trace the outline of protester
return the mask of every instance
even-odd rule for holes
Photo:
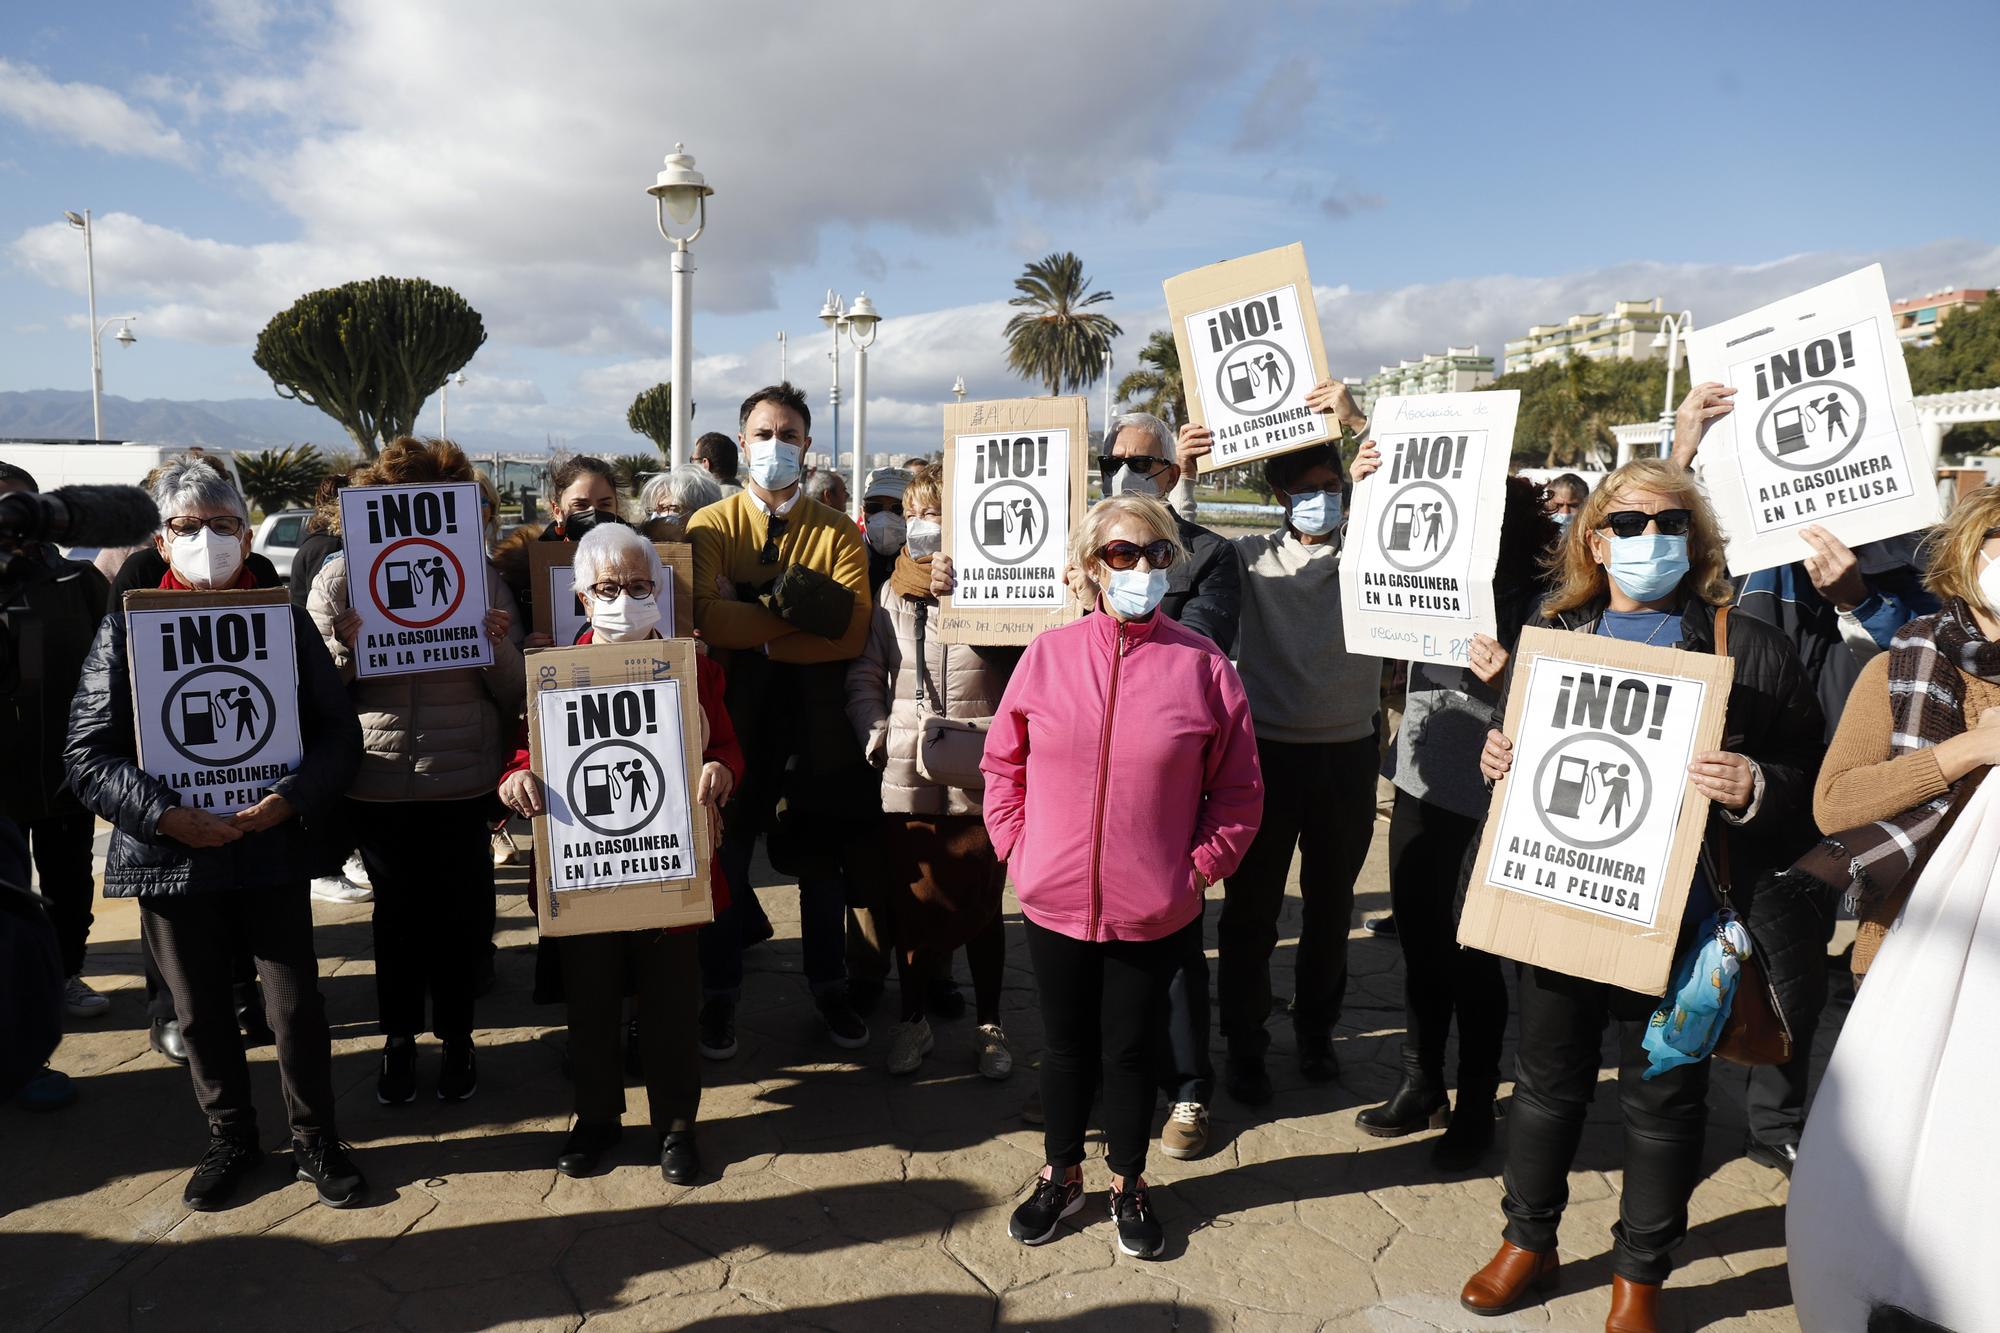
[[[880,588],[898,562],[906,531],[904,494],[913,472],[902,468],[878,468],[869,473],[862,503],[862,523],[869,552],[871,592],[879,596]]]
[[[1550,480],[1546,485],[1543,508],[1559,528],[1567,528],[1590,495],[1590,486],[1576,473],[1564,473]]]
[[[648,521],[668,520],[676,535],[666,539],[679,540],[687,522],[699,510],[724,498],[721,487],[705,469],[694,465],[683,465],[668,472],[656,474],[646,482],[639,497],[641,518]]]
[[[952,950],[965,946],[972,973],[976,1007],[975,1065],[989,1079],[1007,1078],[1014,1062],[998,1015],[1006,946],[1000,906],[1005,876],[981,817],[982,784],[976,771],[955,782],[939,776],[936,767],[963,753],[976,761],[979,731],[936,726],[939,719],[983,723],[997,712],[1015,653],[944,643],[936,637],[930,567],[942,534],[941,482],[937,470],[924,467],[898,493],[908,517],[907,540],[875,608],[867,644],[846,672],[847,712],[870,763],[883,773],[881,838],[888,862],[884,896],[901,986],[901,1020],[892,1031],[886,1066],[891,1074],[913,1073],[935,1044],[925,1011],[934,980],[947,969]]]
[[[701,1174],[694,1130],[702,1087],[696,1028],[700,991],[695,932],[684,928],[564,936],[560,941],[567,998],[570,1066],[575,1089],[576,1121],[557,1156],[557,1169],[571,1177],[589,1176],[622,1134],[625,1069],[618,1057],[625,996],[635,992],[643,1072],[662,1176],[672,1184],[693,1184]],[[667,578],[652,543],[628,527],[596,527],[579,542],[573,565],[590,625],[578,643],[624,643],[661,638],[659,592]],[[723,671],[704,654],[696,657],[698,692],[707,732],[696,796],[712,821],[742,777],[743,760],[723,702]],[[517,750],[498,787],[502,802],[522,818],[534,818],[545,808],[540,785],[531,773],[525,722]],[[711,899],[719,912],[728,900],[718,861],[710,861]]]
[[[708,432],[698,438],[692,452],[693,462],[711,475],[719,485],[723,499],[741,492],[738,475],[739,455],[736,442],[722,432]]]
[[[1081,1208],[1084,1135],[1094,1093],[1101,1085],[1113,1213],[1123,1253],[1157,1258],[1166,1243],[1143,1179],[1167,989],[1200,926],[1204,890],[1236,869],[1260,817],[1263,797],[1247,701],[1235,670],[1211,640],[1158,613],[1174,567],[1186,558],[1172,513],[1156,499],[1123,495],[1100,502],[1077,522],[1068,551],[1088,598],[1104,612],[1040,634],[1028,647],[1003,697],[986,742],[984,818],[997,855],[1009,862],[1025,923],[1047,1037],[1041,1072],[1046,1168],[1009,1223],[1012,1236],[1030,1245],[1052,1240],[1061,1219]]]
[[[1506,482],[1493,590],[1499,639],[1473,635],[1465,668],[1413,662],[1402,720],[1383,770],[1396,788],[1387,844],[1390,892],[1404,964],[1405,1032],[1400,1085],[1383,1104],[1360,1111],[1355,1123],[1371,1136],[1396,1137],[1449,1123],[1432,1150],[1432,1161],[1444,1170],[1465,1170],[1475,1165],[1493,1140],[1495,1099],[1509,999],[1500,963],[1492,954],[1457,945],[1453,899],[1490,798],[1477,770],[1485,733],[1499,714],[1501,668],[1547,588],[1541,574],[1543,555],[1559,531],[1540,504],[1540,487],[1516,476]],[[1443,1061],[1454,1016],[1458,1027],[1457,1105],[1449,1104]],[[1374,469],[1356,464],[1357,481]]]
[[[741,991],[745,920],[754,921],[748,870],[758,837],[765,834],[773,862],[792,865],[799,877],[805,973],[821,1015],[835,1044],[855,1050],[867,1044],[869,1029],[847,999],[844,957],[845,892],[836,849],[852,811],[854,769],[867,772],[845,715],[845,665],[861,651],[871,621],[865,546],[851,518],[802,494],[802,458],[810,442],[810,410],[803,395],[787,383],[760,389],[744,401],[738,417],[751,480],[746,490],[701,510],[687,525],[694,551],[695,627],[712,650],[726,654],[729,711],[749,769],[725,810],[721,858],[732,901],[699,936],[703,985],[701,1052],[713,1060],[736,1053],[735,1014]]]
[[[547,542],[575,542],[600,522],[623,523],[615,477],[608,463],[588,455],[572,455],[562,461],[551,474],[552,517],[536,539]],[[521,563],[518,576],[509,576],[508,583],[519,623],[524,627],[532,625],[535,592],[527,562]],[[522,647],[531,650],[554,646],[554,640],[549,634],[528,629]]]
[[[486,666],[368,677],[358,676],[354,650],[362,620],[350,601],[349,568],[344,557],[328,561],[316,577],[310,598],[310,611],[361,721],[367,745],[349,795],[348,813],[375,895],[372,926],[379,1019],[385,1040],[376,1086],[378,1102],[402,1105],[417,1096],[415,1036],[423,1029],[428,996],[431,1030],[444,1047],[435,1091],[441,1100],[465,1100],[477,1087],[473,1004],[489,954],[496,905],[487,811],[521,713],[525,680],[512,596],[495,569],[482,570],[493,662]],[[356,486],[466,482],[475,474],[461,449],[447,441],[399,437],[352,477]]]
[[[851,510],[848,486],[844,475],[836,468],[822,468],[812,469],[806,476],[803,486],[805,496],[844,514],[850,514]]]
[[[338,1207],[359,1201],[365,1185],[336,1136],[328,1030],[318,986],[301,822],[336,803],[356,772],[362,732],[325,650],[304,616],[293,609],[302,763],[253,806],[226,817],[186,807],[175,789],[137,766],[126,617],[106,615],[89,653],[71,714],[66,760],[70,784],[87,808],[114,825],[105,871],[105,894],[140,899],[141,927],[171,991],[198,1103],[209,1120],[210,1145],[183,1191],[186,1206],[203,1210],[224,1207],[261,1158],[248,1068],[231,1001],[233,939],[246,941],[264,986],[290,1122],[295,1173],[314,1185],[321,1202]],[[199,460],[178,459],[164,467],[152,492],[163,519],[155,544],[171,565],[160,586],[183,592],[254,587],[246,566],[251,534],[243,501],[221,471]]]
[[[1462,1304],[1479,1315],[1504,1313],[1552,1286],[1557,1276],[1556,1233],[1568,1195],[1568,1178],[1597,1082],[1606,1020],[1617,1023],[1620,1114],[1625,1130],[1620,1221],[1613,1229],[1611,1330],[1657,1328],[1660,1288],[1671,1269],[1671,1252],[1686,1233],[1688,1201],[1700,1173],[1709,1073],[1707,1060],[1680,1064],[1644,1077],[1650,1066],[1642,1041],[1660,999],[1531,964],[1520,972],[1518,1074],[1508,1116],[1503,1245],[1463,1289]],[[1555,584],[1541,615],[1559,629],[1702,653],[1714,650],[1717,612],[1733,597],[1716,518],[1696,479],[1669,460],[1644,459],[1617,469],[1586,501],[1554,557]],[[1764,871],[1786,867],[1811,841],[1807,800],[1821,742],[1821,712],[1795,655],[1775,631],[1750,617],[1732,617],[1727,628],[1734,675],[1723,730],[1731,749],[1698,752],[1688,767],[1689,781],[1711,804],[1703,857],[1747,890]],[[1706,866],[1698,871],[1680,922],[1677,957],[1685,954],[1719,897]],[[1511,767],[1512,741],[1498,727],[1488,732],[1480,763],[1484,777],[1495,781]]]
[[[313,580],[326,560],[342,549],[342,539],[337,529],[339,493],[349,482],[348,474],[328,474],[320,480],[315,491],[311,516],[305,526],[305,534],[295,551],[287,578],[292,603],[302,611],[306,610],[308,597]]]

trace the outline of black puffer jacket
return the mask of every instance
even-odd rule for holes
[[[1226,654],[1233,653],[1241,608],[1241,568],[1234,544],[1211,530],[1176,515],[1179,538],[1189,557],[1170,572],[1167,591],[1160,606],[1168,615],[1182,625],[1209,638]]]
[[[87,652],[107,609],[107,581],[92,565],[64,559],[52,549],[36,544],[17,557],[11,574],[17,579],[12,595],[0,609],[0,634],[11,639],[14,651],[0,654],[0,782],[0,815],[19,821],[38,820],[67,805],[60,793],[65,781],[63,754],[66,721]]]
[[[272,786],[294,807],[297,817],[216,848],[192,848],[157,832],[160,816],[181,803],[179,795],[137,765],[125,616],[107,615],[87,656],[72,709],[65,757],[71,786],[85,806],[115,826],[108,853],[104,889],[108,898],[304,886],[309,862],[303,822],[325,813],[346,794],[361,761],[362,736],[355,709],[310,618],[292,608],[304,758],[298,770]]]

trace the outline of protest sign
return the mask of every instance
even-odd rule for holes
[[[531,772],[540,786],[543,813],[534,820],[539,879],[538,916],[542,932],[553,936],[682,926],[710,922],[710,826],[695,796],[704,733],[699,709],[695,644],[685,639],[657,639],[628,644],[596,644],[551,650],[533,656],[529,704]]]
[[[1302,244],[1295,244],[1194,270],[1166,280],[1164,287],[1193,422],[1210,428],[1215,445],[1200,467],[1204,473],[1337,438],[1338,433],[1324,415],[1306,406],[1307,395],[1329,372]]]
[[[303,757],[293,613],[284,589],[212,592],[132,591],[124,599],[139,766],[178,793],[183,807],[223,816],[258,804],[276,782],[296,771]]]
[[[362,628],[353,650],[360,677],[416,673],[490,665],[494,654],[483,624],[488,608],[479,489],[476,482],[348,487],[339,492],[350,605],[361,614]]]
[[[1739,575],[1798,561],[1815,553],[1798,529],[1819,523],[1850,547],[1926,528],[1941,518],[1933,451],[1924,443],[1880,265],[1872,266],[1712,327],[1697,329],[1686,337],[1692,381],[1714,380],[1736,389],[1733,412],[1711,424],[1695,458],[1725,534],[1730,572]]]
[[[1509,690],[1505,732],[1514,742],[1512,770],[1495,787],[1457,935],[1461,944],[1550,969],[1652,995],[1666,987],[1710,803],[1688,780],[1687,767],[1697,752],[1720,749],[1732,672],[1731,659],[1540,628],[1523,630]]]
[[[941,600],[936,622],[941,642],[991,645],[1028,643],[1038,631],[1065,623],[1078,613],[1063,577],[1069,533],[1086,508],[1087,408],[1079,396],[991,401],[946,405],[942,498],[945,515],[942,552],[952,560],[957,583],[953,596]]]
[[[534,542],[528,546],[533,597],[533,629],[551,635],[557,646],[572,646],[588,623],[578,599],[571,567],[577,545],[570,542]],[[658,593],[661,615],[660,630],[666,637],[693,638],[692,547],[687,543],[655,542],[666,579]]]
[[[1516,390],[1384,398],[1373,405],[1369,430],[1383,457],[1380,469],[1355,487],[1340,571],[1345,642],[1350,653],[1461,666],[1468,661],[1470,636],[1496,632],[1492,586],[1505,504],[1505,484],[1520,393]]]

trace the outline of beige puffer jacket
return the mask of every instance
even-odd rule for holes
[[[517,738],[524,699],[525,673],[520,643],[524,635],[510,590],[497,571],[489,565],[486,580],[490,608],[506,610],[515,618],[507,638],[494,643],[495,660],[492,666],[358,679],[354,652],[333,633],[333,620],[348,607],[346,558],[337,555],[320,568],[309,594],[308,608],[359,713],[365,752],[350,796],[365,801],[446,800],[492,794]]]
[[[950,718],[982,718],[995,714],[1007,682],[1007,670],[984,659],[970,646],[943,644],[935,635],[937,605],[934,599],[914,600],[897,593],[884,583],[862,654],[849,665],[846,684],[848,716],[869,759],[882,773],[882,804],[885,812],[933,816],[980,814],[980,792],[931,784],[917,772],[922,714],[942,712]],[[917,704],[916,630],[919,607],[927,614],[925,648],[930,686],[944,694],[943,710],[933,698]]]

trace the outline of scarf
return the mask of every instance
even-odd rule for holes
[[[1931,747],[1966,731],[1964,675],[2000,684],[2000,645],[1984,640],[1965,602],[1953,598],[1940,614],[1916,619],[1900,630],[1891,644],[1888,682],[1892,719],[1891,748],[1895,757]],[[1798,869],[1829,885],[1844,886],[1844,906],[1867,918],[1898,894],[1928,840],[1935,832],[1969,775],[1937,797],[1890,819],[1833,834],[1822,841],[1798,863]]]
[[[914,601],[931,599],[931,567],[932,557],[927,556],[919,560],[909,556],[906,550],[897,555],[889,580],[889,586],[895,592]]]
[[[161,589],[179,591],[198,591],[181,579],[169,563],[159,586]],[[218,589],[213,591],[252,589],[257,587],[255,576],[246,562],[234,582],[226,589]]]

